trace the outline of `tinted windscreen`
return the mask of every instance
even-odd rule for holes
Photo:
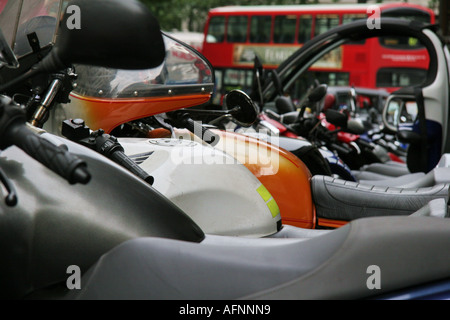
[[[41,47],[53,42],[57,26],[57,21],[60,15],[61,6],[68,1],[52,0],[29,0],[25,1],[17,0],[4,0],[0,2],[0,27],[8,42],[18,57],[20,57],[33,51],[28,41],[27,35],[35,32],[38,38]]]
[[[102,98],[124,98],[147,97],[167,95],[168,88],[184,88],[188,89],[197,86],[213,84],[213,75],[208,63],[188,47],[181,44],[173,39],[163,35],[166,49],[166,58],[163,64],[155,68],[142,70],[125,70],[82,65],[76,65],[75,68],[78,75],[77,86],[73,91],[81,95]]]

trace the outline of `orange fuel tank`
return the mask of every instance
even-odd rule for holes
[[[315,208],[312,199],[310,183],[311,173],[303,162],[293,154],[273,144],[248,136],[232,132],[217,130],[211,130],[222,138],[214,147],[218,148],[232,156],[247,167],[261,182],[269,190],[279,206],[283,224],[306,228],[316,228],[316,222]]]

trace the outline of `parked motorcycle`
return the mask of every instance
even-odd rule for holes
[[[74,119],[83,118],[90,129],[96,132],[94,137],[83,136],[74,139],[89,146],[89,139],[111,134],[120,138],[109,143],[113,145],[118,142],[128,156],[136,160],[141,168],[154,179],[153,186],[190,214],[199,225],[208,233],[248,236],[269,235],[280,229],[282,224],[306,228],[330,227],[335,228],[359,217],[398,214],[397,204],[399,200],[406,205],[400,214],[411,214],[434,198],[448,198],[447,184],[440,184],[427,189],[412,190],[372,189],[348,183],[342,188],[341,181],[321,176],[311,177],[309,170],[295,155],[273,144],[251,137],[213,129],[207,129],[195,124],[189,115],[200,111],[187,108],[176,110],[174,106],[190,107],[192,103],[207,101],[212,83],[211,73],[207,63],[195,52],[170,38],[165,38],[167,51],[165,64],[152,69],[133,71],[104,68],[74,66],[78,75],[74,92],[70,94],[70,102],[52,110],[54,115],[44,125],[52,122],[58,112],[64,112],[64,118]],[[233,117],[242,124],[252,122],[257,114],[250,100],[241,93],[235,92],[227,98],[230,109],[217,112],[221,116]],[[209,206],[204,206],[205,194],[211,195],[206,199],[221,212],[218,218],[210,214]],[[245,179],[250,182],[240,184],[247,188],[247,192],[236,192],[236,182]],[[144,137],[156,136],[155,130],[159,133],[166,132],[171,139],[149,139]],[[246,212],[255,203],[259,203],[261,210],[251,210],[255,216],[249,217]],[[177,126],[188,127],[194,134],[172,128]],[[186,161],[195,164],[196,159],[204,164],[188,168]],[[198,179],[207,171],[214,177],[206,179]],[[253,175],[244,173],[244,165]],[[223,162],[227,164],[226,174],[223,170]],[[48,96],[54,91],[49,86]],[[207,140],[214,146],[210,146],[202,140]],[[80,129],[84,130],[85,125],[81,122]],[[234,204],[234,209],[230,210],[229,204]],[[194,150],[203,156],[197,157]],[[388,201],[395,197],[396,202]]]
[[[421,25],[408,31],[405,35],[416,39],[426,48],[430,57],[430,67],[422,84],[414,87],[405,87],[391,94],[386,104],[389,108],[384,111],[383,122],[386,127],[398,131],[397,127],[401,120],[396,116],[403,115],[407,122],[403,123],[398,136],[402,142],[409,144],[409,150],[407,158],[407,168],[409,173],[428,172],[435,167],[443,153],[448,152],[446,139],[447,122],[446,107],[448,100],[448,73],[445,67],[446,63],[446,50],[439,39],[431,35],[434,27],[425,28]],[[301,76],[313,62],[311,57],[319,56],[327,50],[337,46],[339,41],[345,40],[349,33],[356,33],[360,31],[345,29],[334,35],[328,34],[316,38],[284,62],[277,70],[283,89],[287,92],[294,89]],[[267,83],[262,92],[265,101],[273,101],[277,94],[277,89],[275,83]],[[396,30],[390,29],[377,36],[394,35]],[[415,110],[411,115],[415,118],[408,118],[406,110],[410,107]],[[418,134],[407,134],[412,131]],[[389,123],[388,117],[394,122]],[[398,110],[401,106],[404,111]],[[359,33],[357,37],[363,37]]]
[[[387,217],[357,220],[342,228],[308,239],[246,239],[234,237],[207,235],[179,208],[139,177],[91,149],[63,138],[41,132],[34,126],[26,125],[26,109],[7,96],[0,98],[0,128],[2,181],[7,191],[7,201],[0,203],[1,254],[4,260],[0,266],[1,296],[6,298],[51,299],[232,299],[242,298],[289,299],[365,298],[390,293],[424,283],[430,284],[433,292],[443,292],[432,282],[439,281],[438,285],[449,278],[450,259],[441,253],[448,248],[450,226],[446,220],[427,217]],[[111,17],[128,17],[115,22],[118,30],[138,28],[137,37],[156,38],[150,50],[162,52],[154,17],[138,1],[109,0],[108,5],[90,0],[75,0],[68,5],[77,5],[83,13],[82,33],[65,28],[69,13],[64,14],[57,42],[44,57],[66,65],[74,57],[68,48],[76,45],[87,49],[86,38],[73,35],[92,35],[93,27],[103,29]],[[142,56],[134,56],[136,50],[130,50],[128,58],[109,66],[108,57],[101,61],[104,67],[148,68],[150,62]],[[446,201],[434,200],[414,215],[432,215],[446,213]],[[375,291],[368,283],[367,273],[374,265],[384,272],[382,286]],[[67,285],[68,267],[79,267],[83,272],[80,289],[71,288]],[[114,39],[97,38],[98,44],[107,47],[119,40],[132,38],[130,34],[114,33]],[[100,63],[86,53],[77,63]],[[16,61],[6,54],[6,65],[17,66]],[[17,73],[26,74],[28,70],[23,65]],[[3,47],[8,48],[7,40],[0,38]],[[55,62],[49,61],[46,68],[53,69]],[[2,87],[12,90],[8,81]],[[104,53],[115,55],[113,50]]]
[[[369,163],[384,163],[394,158],[398,161],[402,161],[389,153],[383,140],[379,138],[377,144],[360,136],[366,133],[366,127],[372,122],[352,119],[356,116],[357,104],[356,90],[352,87],[347,97],[341,92],[345,92],[345,88],[332,88],[330,92],[326,84],[321,85],[317,83],[306,97],[300,101],[300,106],[296,106],[290,97],[282,87],[277,70],[271,72],[271,79],[277,91],[277,96],[273,102],[268,101],[261,106],[263,116],[270,119],[275,126],[283,128],[280,133],[289,137],[295,138],[300,136],[305,138],[320,148],[333,151],[340,159],[346,165],[343,170],[342,166],[335,167],[334,161],[324,154],[332,166],[334,173],[345,180],[356,181],[350,170],[356,170]],[[264,101],[264,97],[254,98],[259,101]],[[336,110],[337,106],[342,108],[341,113]],[[255,68],[258,64],[256,57]],[[339,99],[339,106],[335,94]],[[262,81],[260,78],[254,81]]]

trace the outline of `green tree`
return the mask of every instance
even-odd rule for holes
[[[149,8],[158,19],[163,30],[182,29],[184,23],[189,31],[203,31],[203,28],[209,9],[216,7],[228,5],[265,5],[288,4],[314,4],[319,3],[319,0],[245,0],[168,0],[139,0]]]

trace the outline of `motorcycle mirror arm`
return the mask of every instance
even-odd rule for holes
[[[230,110],[210,110],[190,109],[183,109],[176,112],[181,112],[185,113],[203,115],[214,115],[221,116],[228,115],[232,115],[236,113],[242,109],[238,106]]]
[[[230,119],[228,120],[232,121],[234,120],[232,116],[233,115],[228,114],[224,114],[224,115],[218,117],[212,120],[207,124],[212,125],[214,125],[218,123],[220,123],[225,119]]]
[[[183,108],[183,110],[172,112],[172,119],[175,123],[177,125],[185,128],[205,142],[213,146],[214,146],[219,142],[220,138],[219,136],[203,126],[201,122],[194,121],[190,116],[190,114],[185,112],[179,112],[181,111],[185,111]]]

